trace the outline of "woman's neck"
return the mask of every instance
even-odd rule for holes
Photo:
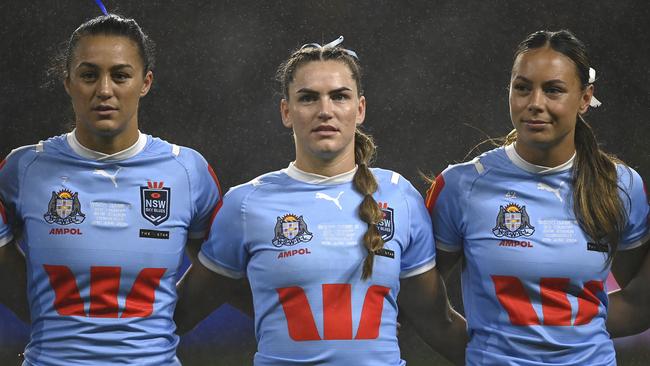
[[[334,176],[348,172],[354,169],[356,165],[354,157],[354,154],[342,154],[331,159],[324,159],[305,155],[307,154],[297,154],[294,165],[302,171],[328,177]]]
[[[139,135],[138,128],[126,130],[116,135],[110,135],[104,136],[92,133],[83,129],[75,128],[75,136],[79,143],[87,149],[103,153],[109,155],[122,151],[134,145],[138,141]]]
[[[518,155],[527,162],[532,164],[551,168],[562,165],[571,159],[575,153],[575,145],[572,143],[559,145],[552,148],[545,149],[533,147],[520,143],[515,143],[514,148]]]

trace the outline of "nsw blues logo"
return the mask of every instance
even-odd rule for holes
[[[309,232],[306,224],[302,216],[297,216],[293,214],[288,214],[281,217],[277,217],[276,225],[274,230],[275,234],[272,244],[277,247],[286,246],[292,246],[302,242],[307,242],[311,240],[314,235],[310,232]]]
[[[55,193],[53,190],[48,206],[48,211],[44,214],[44,218],[47,223],[52,224],[54,223],[62,225],[75,224],[80,224],[85,220],[85,216],[81,211],[81,206],[78,195],[78,192],[73,193],[66,188]]]
[[[394,211],[392,207],[388,207],[388,203],[379,202],[378,204],[381,211],[382,211],[383,217],[376,225],[379,232],[383,241],[386,242],[390,241],[393,237],[394,233]]]
[[[146,187],[140,187],[141,195],[141,210],[142,216],[154,225],[157,226],[166,221],[169,217],[170,212],[169,208],[170,204],[171,188],[167,187],[164,187],[164,182],[154,182],[148,181]]]
[[[530,225],[530,218],[526,211],[526,207],[511,203],[505,206],[500,206],[499,212],[497,218],[496,226],[492,230],[493,234],[498,237],[502,237],[504,236],[512,238],[522,236],[529,236],[533,234],[536,229]]]

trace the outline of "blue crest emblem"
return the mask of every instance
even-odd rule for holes
[[[69,190],[63,189],[58,192],[52,192],[52,195],[48,205],[48,211],[44,214],[44,218],[47,223],[52,224],[54,223],[62,225],[75,224],[80,224],[85,220],[85,216],[81,211],[81,205],[78,196],[78,192],[73,193]]]
[[[536,229],[530,225],[530,218],[526,211],[526,207],[511,203],[505,206],[500,206],[499,212],[497,218],[496,226],[492,230],[493,234],[498,237],[502,237],[504,236],[512,238],[522,236],[529,236],[533,234]]]
[[[302,216],[298,216],[293,214],[288,214],[281,217],[277,217],[276,225],[274,230],[275,234],[272,244],[277,247],[286,246],[292,246],[302,242],[307,242],[311,240],[314,235],[310,232],[309,232],[306,224]]]

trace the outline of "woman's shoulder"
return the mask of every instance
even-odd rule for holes
[[[446,179],[453,179],[457,180],[470,179],[474,179],[486,174],[489,171],[507,165],[509,161],[507,156],[503,147],[499,147],[483,153],[468,161],[448,165],[440,174]]]
[[[19,165],[27,163],[34,160],[44,153],[48,153],[52,151],[60,152],[66,145],[66,134],[54,136],[34,144],[21,146],[14,149],[6,156],[2,162],[2,167],[6,164],[13,165]]]
[[[619,186],[625,190],[625,191],[629,192],[635,189],[644,189],[644,183],[642,178],[638,172],[633,168],[629,166],[622,162],[615,162],[616,167]]]
[[[254,191],[260,190],[265,191],[272,187],[280,185],[284,182],[288,184],[285,173],[281,170],[266,173],[254,178],[249,181],[232,187],[228,190],[227,195],[235,196],[241,198],[248,195]]]

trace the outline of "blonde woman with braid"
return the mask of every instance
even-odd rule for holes
[[[179,286],[180,298],[175,318],[181,331],[185,331],[222,302],[229,301],[227,291],[242,285],[232,280],[247,277],[253,294],[258,351],[254,360],[255,365],[403,365],[396,336],[397,296],[399,291],[400,309],[416,326],[418,332],[427,343],[458,365],[463,363],[466,334],[464,319],[449,308],[444,287],[435,267],[435,252],[430,219],[421,197],[408,181],[395,172],[368,167],[376,149],[372,139],[358,129],[365,117],[366,101],[361,88],[361,70],[355,53],[340,47],[341,38],[327,45],[309,44],[296,51],[279,67],[278,76],[283,94],[280,109],[284,126],[293,130],[297,157],[286,169],[266,174],[229,191],[214,221],[211,234],[200,252],[200,266],[193,267]]]
[[[511,73],[509,98],[511,119],[514,129],[506,139],[504,146],[490,151],[467,163],[450,166],[437,177],[427,200],[427,206],[431,209],[438,252],[438,267],[444,276],[463,258],[462,290],[470,337],[466,355],[468,365],[571,365],[610,366],[616,364],[614,348],[606,327],[608,300],[605,280],[610,270],[622,287],[626,286],[639,270],[650,239],[648,224],[649,209],[641,178],[635,171],[600,150],[591,128],[583,118],[589,107],[599,105],[594,96],[595,71],[591,69],[584,44],[568,31],[539,31],[528,36],[517,48]],[[624,318],[617,317],[611,325],[618,332],[625,332]]]

